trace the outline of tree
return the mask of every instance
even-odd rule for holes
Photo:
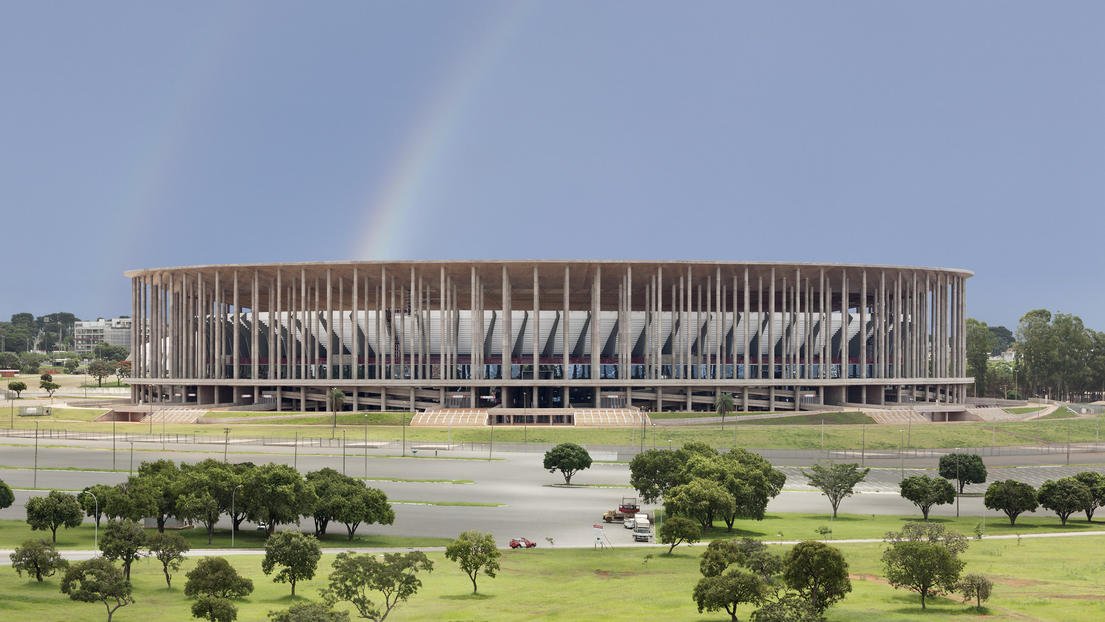
[[[345,397],[345,394],[343,390],[336,388],[331,388],[328,393],[328,404],[332,413],[332,438],[335,433],[337,420],[337,412],[342,409]]]
[[[52,397],[54,392],[59,389],[61,385],[52,381],[44,380],[40,382],[40,388],[46,391],[49,397]]]
[[[461,569],[471,580],[473,587],[473,593],[477,593],[477,577],[481,572],[494,579],[500,568],[501,551],[499,551],[491,534],[474,531],[465,531],[446,546],[445,555],[447,559],[457,562]]]
[[[852,495],[857,484],[863,481],[870,470],[869,468],[861,468],[857,463],[835,463],[827,467],[820,464],[813,465],[809,471],[802,469],[802,474],[808,479],[809,484],[820,490],[829,500],[832,508],[832,517],[836,518],[839,505],[843,499]]]
[[[974,454],[952,453],[940,456],[938,472],[940,477],[950,480],[955,479],[958,485],[958,492],[962,495],[965,484],[984,483],[987,478],[987,470],[980,455]]]
[[[544,456],[543,466],[551,473],[559,470],[564,478],[566,486],[571,484],[571,479],[578,471],[590,468],[592,460],[588,452],[582,446],[572,443],[561,443],[547,451]]]
[[[109,518],[124,518],[136,521],[140,521],[156,513],[158,504],[157,491],[140,480],[129,477],[128,481],[112,487],[112,489],[101,502],[103,514]]]
[[[94,358],[109,361],[116,361],[124,359],[129,355],[126,347],[113,345],[105,342],[97,343],[93,348],[93,354]]]
[[[385,553],[380,560],[376,555],[345,553],[339,553],[333,563],[328,585],[321,594],[329,605],[339,602],[350,602],[357,610],[360,617],[377,622],[383,622],[394,608],[414,595],[422,586],[421,579],[416,575],[420,572],[432,572],[433,564],[423,552],[416,551],[407,553]],[[379,592],[384,599],[379,606],[369,598],[369,592]]]
[[[979,391],[986,386],[986,379],[987,363],[994,345],[994,337],[989,328],[985,323],[969,317],[966,321],[966,357],[968,365],[968,375],[974,376],[975,384],[975,395],[979,396]]]
[[[681,516],[673,516],[663,523],[659,530],[660,542],[664,544],[670,544],[668,554],[671,554],[676,546],[684,542],[691,544],[698,542],[701,536],[701,528],[695,521]]]
[[[984,505],[989,509],[1002,511],[1008,516],[1011,525],[1015,525],[1015,520],[1021,513],[1035,511],[1039,506],[1035,490],[1031,485],[1013,480],[1000,480],[992,483],[987,489],[984,496]]]
[[[993,346],[990,353],[993,356],[998,356],[1010,348],[1015,342],[1015,338],[1012,331],[1004,326],[990,326],[988,327],[993,339],[992,344]]]
[[[20,381],[12,381],[8,383],[8,390],[15,392],[17,399],[21,397],[21,392],[26,390],[27,386],[24,382]]]
[[[926,607],[927,597],[955,590],[964,562],[957,557],[969,546],[967,539],[960,534],[948,531],[943,525],[930,523],[907,523],[900,532],[889,532],[885,539],[890,545],[884,552],[882,557],[888,581],[893,587],[909,589],[920,593],[922,608]]]
[[[237,571],[225,558],[217,557],[204,557],[197,562],[196,566],[186,574],[185,595],[190,598],[198,598],[202,596],[211,596],[227,599],[238,599],[246,597],[253,592],[254,586],[252,580],[241,576]]]
[[[109,361],[102,359],[96,359],[91,362],[88,367],[88,373],[97,380],[98,386],[102,387],[102,383],[103,379],[115,373],[115,364]]]
[[[697,605],[699,612],[723,610],[730,614],[732,621],[737,621],[736,610],[741,603],[763,603],[768,593],[768,585],[760,576],[739,568],[734,568],[721,575],[703,577],[696,585],[693,592],[693,598]]]
[[[113,492],[115,487],[103,484],[95,484],[84,489],[77,496],[79,502],[86,516],[93,518],[97,527],[100,525],[101,518],[104,513],[104,503]]]
[[[787,586],[796,591],[819,613],[823,613],[830,606],[843,599],[852,588],[848,575],[848,565],[839,549],[818,541],[804,541],[795,545],[783,558],[783,578]]]
[[[395,516],[394,512],[384,492],[378,489],[369,487],[360,481],[356,481],[355,485],[351,486],[346,496],[338,507],[334,518],[346,526],[349,541],[353,539],[357,528],[362,524],[379,524],[388,525],[393,524]]]
[[[797,594],[788,592],[778,596],[752,613],[751,622],[823,622],[824,618],[806,599]]]
[[[638,454],[630,461],[630,484],[641,496],[643,501],[647,503],[654,503],[660,498],[665,496],[671,488],[682,483],[682,470],[685,459],[685,453],[681,450],[676,451],[652,449]]]
[[[963,597],[965,603],[974,600],[976,603],[975,607],[977,611],[981,611],[983,602],[989,599],[991,595],[993,584],[987,577],[979,574],[968,574],[963,577],[957,589]]]
[[[212,622],[234,622],[237,618],[237,607],[229,600],[213,596],[204,595],[199,597],[191,606],[191,612],[193,617],[203,619]]]
[[[132,370],[132,362],[127,360],[120,360],[116,362],[114,372],[117,378],[117,381],[121,384],[123,379],[131,377]]]
[[[113,561],[118,560],[122,561],[125,579],[129,580],[132,563],[141,556],[141,549],[147,545],[147,539],[144,529],[137,522],[127,519],[121,520],[109,520],[100,538],[99,547],[103,554],[104,558]]]
[[[782,559],[769,551],[767,545],[760,541],[745,537],[740,539],[732,539],[716,540],[709,543],[700,560],[700,574],[709,577],[720,576],[733,565],[738,565],[769,581],[783,569]]]
[[[1083,510],[1086,512],[1087,522],[1092,522],[1095,511],[1098,507],[1105,506],[1105,476],[1100,473],[1091,471],[1084,471],[1076,474],[1074,478],[1081,482],[1090,491],[1091,495],[1090,501]]]
[[[288,582],[291,587],[291,595],[294,596],[296,584],[299,580],[309,580],[314,577],[321,554],[317,537],[287,530],[271,536],[266,543],[266,551],[262,564],[262,571],[267,575],[272,573],[276,566],[284,566],[274,577],[274,582]]]
[[[941,478],[922,475],[908,477],[900,482],[901,496],[912,502],[921,509],[924,520],[928,520],[930,510],[933,505],[950,504],[955,501],[955,487],[946,480]]]
[[[79,361],[75,358],[70,358],[65,360],[64,369],[67,374],[75,374],[79,366]]]
[[[237,527],[244,518],[244,508],[235,490],[241,486],[241,479],[238,473],[238,466],[211,459],[207,459],[195,464],[181,463],[180,474],[176,481],[177,496],[175,508],[178,519],[196,521],[203,525],[207,532],[208,544],[212,543],[213,533],[217,523],[222,514],[234,509],[235,515],[231,517],[233,528]]]
[[[0,480],[0,510],[11,506],[14,502],[14,494],[10,486],[2,480]]]
[[[13,567],[20,576],[25,572],[30,576],[34,577],[38,582],[42,582],[44,577],[48,577],[68,567],[68,562],[62,558],[53,545],[40,539],[28,540],[14,550],[9,556]]]
[[[173,533],[156,533],[149,537],[148,544],[151,555],[161,562],[167,587],[171,590],[171,572],[179,570],[185,554],[191,547],[183,536]]]
[[[733,395],[726,392],[722,392],[718,396],[715,402],[715,410],[722,420],[722,424],[724,424],[724,420],[726,415],[734,410],[734,402]]]
[[[350,618],[348,613],[343,611],[335,611],[325,604],[314,602],[303,602],[293,605],[288,609],[270,612],[269,617],[271,622],[349,622]]]
[[[200,489],[193,492],[181,494],[177,499],[176,508],[176,514],[179,519],[196,521],[203,525],[207,534],[207,544],[212,543],[214,529],[223,510],[217,499],[213,496],[209,490]]]
[[[69,596],[72,600],[82,602],[102,602],[106,609],[108,622],[112,620],[115,611],[124,606],[134,603],[130,581],[124,577],[122,572],[109,561],[103,558],[95,558],[75,563],[68,568],[61,582],[61,592]]]
[[[162,459],[157,461],[142,462],[139,467],[137,476],[129,479],[133,486],[144,488],[149,491],[155,501],[153,515],[156,520],[158,532],[164,532],[165,525],[169,517],[177,514],[176,506],[179,490],[178,486],[181,476],[181,471],[174,461]]]
[[[1082,482],[1073,477],[1066,477],[1056,481],[1048,480],[1041,485],[1037,497],[1041,506],[1054,512],[1059,516],[1064,527],[1069,516],[1075,512],[1082,511],[1094,502],[1093,494]]]
[[[297,522],[301,515],[308,515],[317,502],[317,498],[300,473],[290,466],[270,463],[250,469],[245,479],[242,494],[238,497],[247,509],[247,515],[251,521],[266,524],[268,536],[272,535],[277,525]]]
[[[32,530],[51,530],[52,542],[56,543],[56,533],[58,528],[62,526],[69,528],[77,527],[81,524],[83,512],[79,503],[74,495],[52,490],[44,497],[34,497],[29,499],[25,507],[26,513],[26,522],[30,525]]]
[[[334,517],[348,492],[352,479],[329,467],[314,471],[308,472],[305,479],[315,494],[317,498],[311,512],[315,527],[315,536],[320,537],[326,533],[328,524]]]
[[[701,478],[696,478],[685,484],[680,485],[671,489],[664,503],[665,511],[669,516],[676,515],[686,516],[697,520],[703,529],[710,529],[716,516],[734,513],[736,504],[733,496],[715,481]]]

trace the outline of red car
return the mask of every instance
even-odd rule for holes
[[[509,544],[510,548],[514,549],[523,548],[533,548],[537,546],[537,543],[529,540],[523,537],[524,538],[515,538],[511,539]]]

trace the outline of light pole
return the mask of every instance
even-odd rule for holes
[[[36,420],[35,433],[34,463],[33,482],[33,488],[37,488],[37,473],[38,451],[39,422]]]
[[[230,428],[224,428],[224,463],[227,463],[228,459],[228,450],[229,436]]]
[[[956,485],[957,489],[956,500],[956,513],[957,519],[960,515],[960,499],[962,488],[960,481],[960,461],[958,457],[958,447],[956,450],[957,457],[956,458]]]
[[[129,441],[130,445],[130,459],[129,474],[133,475],[133,469],[134,447],[134,440]]]
[[[899,429],[899,451],[900,473],[900,480],[904,480],[904,456],[903,452],[904,430]]]
[[[231,548],[235,548],[235,532],[236,532],[234,519],[235,515],[235,500],[237,491],[242,488],[242,485],[237,485],[232,489],[231,508],[231,512],[230,516],[232,524],[231,525]]]
[[[116,422],[115,415],[113,415],[112,422],[112,471],[116,471]]]
[[[98,514],[99,516],[98,500],[97,496],[89,490],[85,490],[84,493],[91,495],[94,499],[94,549],[98,550]]]

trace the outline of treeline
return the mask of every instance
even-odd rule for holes
[[[1086,327],[1081,318],[1073,314],[1055,313],[1045,309],[1037,309],[1024,314],[1019,321],[1012,344],[1015,356],[1012,361],[990,360],[990,354],[1001,345],[1004,327],[988,327],[985,323],[972,319],[967,320],[967,343],[968,373],[974,377],[976,395],[1017,399],[1041,397],[1065,401],[1092,401],[1105,398],[1105,334]]]
[[[9,322],[0,322],[0,352],[12,352],[17,353],[35,350],[45,351],[66,350],[72,348],[74,323],[80,320],[74,314],[66,312],[53,313],[36,317],[31,313],[14,313]]]

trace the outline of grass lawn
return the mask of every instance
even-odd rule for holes
[[[1041,411],[1046,407],[1038,406],[1026,406],[1024,407],[1014,407],[1002,409],[1007,413],[1012,414],[1026,414]]]
[[[387,547],[442,546],[448,542],[449,538],[382,535],[356,535],[351,544],[347,537],[344,525],[332,522],[322,540],[324,547],[344,548],[349,546],[360,547]],[[12,548],[29,539],[50,539],[49,531],[32,531],[24,521],[12,520],[0,520],[0,548]],[[59,528],[57,534],[57,549],[93,549],[94,528],[90,522],[73,529]],[[206,531],[201,527],[191,529],[184,529],[176,532],[184,536],[193,548],[230,548],[230,534],[228,529],[216,529],[212,542],[208,546]],[[239,548],[264,548],[263,534],[254,530],[252,525],[245,524],[235,537],[235,546]],[[304,530],[310,530],[313,523],[305,518],[302,526]],[[147,533],[155,533],[156,529],[148,529]],[[106,522],[105,518],[101,523],[101,529]]]
[[[1040,420],[1055,419],[1066,419],[1079,417],[1079,415],[1066,406],[1063,406],[1050,413],[1039,418]]]
[[[654,620],[729,620],[725,612],[698,614],[690,593],[699,577],[698,564],[703,545],[678,547],[670,557],[660,549],[567,550],[543,547],[504,552],[498,578],[480,577],[478,595],[473,595],[468,578],[440,553],[430,553],[435,571],[421,576],[424,588],[409,601],[398,606],[389,620],[578,620],[607,619],[613,611],[623,618]],[[1105,537],[1075,540],[973,541],[964,556],[966,571],[987,574],[995,583],[985,620],[1099,620],[1105,618],[1105,602],[1099,590],[1105,576],[1099,553],[1105,546]],[[854,592],[827,612],[829,621],[912,621],[976,615],[957,599],[933,598],[923,613],[915,593],[891,588],[882,578],[881,544],[839,545],[849,562]],[[0,618],[49,622],[105,619],[103,605],[72,602],[59,592],[57,576],[39,584],[19,577],[8,567],[0,569]],[[174,577],[174,589],[166,589],[157,561],[144,558],[135,564],[132,575],[136,603],[118,611],[115,620],[159,620],[179,622],[190,621],[189,602],[183,596],[184,574],[196,563],[190,559]],[[260,571],[261,556],[238,556],[229,558],[239,571],[253,580],[256,591],[239,603],[238,620],[264,620],[268,611],[284,608],[294,602],[287,584],[277,584]],[[317,600],[334,556],[323,555],[316,578],[297,584],[297,599]],[[747,620],[752,608],[746,605],[737,612],[740,620]],[[772,547],[782,554],[786,547]]]
[[[797,425],[786,419],[739,422],[739,417],[724,425],[648,426],[644,431],[645,447],[665,447],[669,438],[676,445],[696,440],[720,447],[738,446],[750,448],[821,449],[823,436],[825,449],[858,449],[864,441],[868,450],[897,449],[899,441],[899,426],[846,423],[856,414],[838,413],[836,424],[821,430],[820,421],[824,417],[829,424],[830,414],[794,415],[814,425]],[[350,442],[362,440],[367,427],[369,441],[398,441],[405,433],[408,443],[488,443],[493,434],[495,443],[546,443],[575,442],[588,446],[605,445],[640,446],[642,428],[583,428],[543,426],[415,427],[376,423],[364,413],[340,415],[336,437],[340,438],[344,430]],[[1042,420],[994,423],[977,422],[913,425],[910,434],[910,448],[938,448],[1034,445],[1046,443],[1063,444],[1069,439],[1074,443],[1100,440],[1102,416],[1070,418],[1061,422]],[[253,423],[230,424],[231,439],[254,438],[289,439],[297,435],[301,438],[331,438],[330,419],[324,412],[316,418]],[[40,428],[75,432],[109,432],[113,427],[108,423],[40,420]],[[222,426],[198,424],[168,424],[163,428],[168,435],[222,436]],[[145,425],[120,423],[117,427],[119,432],[147,433]],[[14,423],[21,429],[34,429],[34,422],[19,420]]]

